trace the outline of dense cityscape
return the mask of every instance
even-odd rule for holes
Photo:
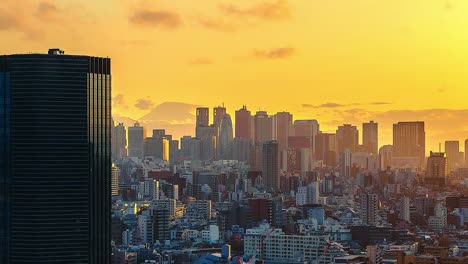
[[[468,234],[464,224],[468,213],[468,156],[460,151],[460,142],[446,140],[440,150],[430,151],[426,149],[424,121],[400,122],[393,125],[393,144],[381,146],[378,141],[379,123],[371,121],[359,127],[351,124],[344,124],[336,129],[336,133],[321,133],[318,120],[294,120],[292,113],[282,112],[271,115],[264,111],[253,113],[244,106],[235,112],[233,120],[224,106],[212,108],[200,107],[196,109],[196,121],[195,136],[184,136],[179,141],[160,128],[149,131],[141,124],[115,124],[112,131],[113,185],[113,229],[114,257],[125,263],[153,260],[158,263],[284,263],[468,263]],[[468,139],[463,143],[468,150]]]
[[[221,0],[185,1],[163,0],[0,0],[0,201],[0,264],[468,264],[468,0],[387,1],[363,0]]]
[[[111,120],[110,59],[66,54],[60,49],[50,49],[47,54],[19,54],[0,57],[1,132],[0,137],[1,207],[1,263],[28,263],[36,261],[47,263],[163,263],[416,263],[468,263],[468,232],[465,222],[468,216],[468,138],[464,143],[465,153],[460,151],[460,142],[447,140],[437,151],[426,150],[425,121],[399,122],[393,125],[393,145],[379,145],[379,123],[371,120],[359,127],[348,123],[338,126],[335,133],[322,133],[318,119],[295,120],[290,112],[280,112],[272,115],[264,111],[251,112],[245,105],[236,111],[234,121],[223,106],[212,108],[200,107],[196,109],[195,136],[185,136],[178,140],[167,134],[163,127],[154,129],[149,133],[143,124],[117,124]]]

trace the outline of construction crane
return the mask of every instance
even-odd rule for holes
[[[251,256],[249,260],[248,259],[247,264],[251,264],[253,260],[255,260],[258,253],[259,253],[263,250],[263,246],[266,239],[270,237],[275,231],[275,229],[271,229],[265,236],[263,239],[261,239],[260,243],[256,251],[253,256]]]
[[[323,259],[327,253],[331,246],[336,246],[340,248],[341,249],[343,249],[343,246],[340,244],[336,242],[330,242],[329,240],[325,240],[326,244],[327,242],[327,247],[325,248],[321,257],[319,258]],[[319,263],[321,262],[319,259]]]

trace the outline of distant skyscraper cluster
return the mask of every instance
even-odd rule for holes
[[[281,177],[299,176],[303,177],[315,169],[324,166],[336,167],[339,174],[351,177],[358,169],[375,170],[390,168],[413,168],[426,169],[426,144],[425,125],[423,121],[407,122],[399,122],[393,125],[393,145],[379,146],[379,124],[374,121],[363,123],[361,136],[358,127],[351,124],[345,124],[338,126],[335,133],[326,133],[321,131],[317,120],[295,120],[290,112],[281,112],[271,115],[264,111],[258,111],[253,114],[245,105],[235,111],[234,121],[223,105],[212,108],[212,122],[210,122],[210,108],[200,107],[196,109],[196,119],[195,136],[185,136],[178,141],[167,135],[163,129],[154,130],[152,137],[146,137],[146,129],[138,123],[128,128],[128,146],[125,146],[125,127],[121,124],[114,126],[113,132],[115,145],[113,156],[114,160],[125,156],[142,158],[149,157],[166,161],[187,160],[213,161],[218,160],[235,160],[247,163],[252,169],[260,172],[262,183],[266,189],[275,190],[281,189]],[[447,170],[451,171],[464,165],[464,153],[460,151],[458,141],[445,141],[445,148],[447,161]]]

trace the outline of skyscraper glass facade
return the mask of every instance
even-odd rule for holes
[[[110,230],[111,148],[110,140],[111,126],[111,88],[110,59],[84,56],[71,56],[57,54],[29,54],[4,56],[0,57],[0,208],[1,212],[0,227],[0,263],[109,263],[110,249]]]

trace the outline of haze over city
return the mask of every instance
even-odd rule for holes
[[[207,0],[191,4],[187,1],[111,1],[22,1],[20,6],[15,0],[7,0],[0,2],[0,36],[9,41],[1,41],[0,48],[4,53],[31,52],[57,46],[75,54],[99,54],[113,58],[113,81],[114,115],[139,120],[153,108],[164,103],[164,108],[182,113],[178,116],[170,111],[156,118],[170,124],[194,124],[194,107],[182,107],[167,102],[176,102],[213,107],[224,102],[230,113],[245,104],[253,111],[260,109],[271,112],[289,111],[298,119],[314,118],[320,121],[324,131],[334,131],[339,124],[378,120],[381,124],[381,142],[391,143],[391,124],[400,120],[425,120],[427,124],[429,149],[437,150],[438,143],[447,139],[462,140],[468,129],[461,121],[467,117],[466,103],[468,80],[466,43],[468,39],[467,26],[468,2],[460,0],[442,0],[377,2],[369,0],[345,1],[288,1],[284,0],[264,1],[229,1]],[[180,137],[194,129],[176,130],[170,132]]]
[[[126,0],[0,0],[0,201],[0,264],[44,263],[57,264],[383,264],[468,264],[468,1],[462,0]]]

